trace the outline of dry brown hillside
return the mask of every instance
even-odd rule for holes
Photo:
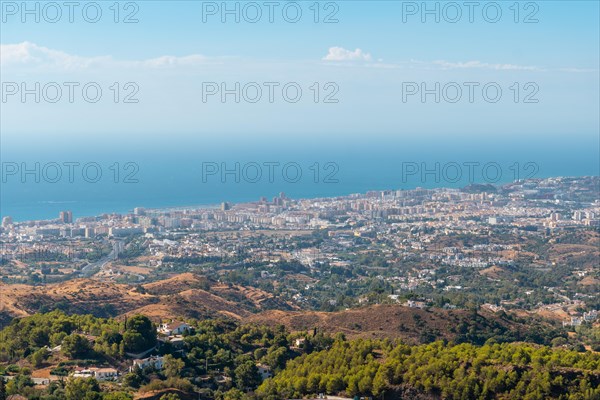
[[[425,310],[397,305],[377,305],[363,308],[336,312],[289,312],[273,310],[260,313],[246,318],[243,322],[265,324],[272,326],[282,324],[292,331],[309,331],[316,327],[318,330],[333,334],[341,332],[350,338],[402,338],[408,342],[417,343],[427,339],[426,335],[430,333],[441,339],[453,340],[461,334],[461,330],[481,332],[502,331],[525,332],[527,327],[496,315],[490,312],[481,311],[476,314],[466,310],[447,310],[435,308]]]
[[[167,279],[145,284],[143,286],[149,294],[162,295],[176,294],[186,290],[199,288],[204,289],[210,287],[210,281],[205,277],[196,275],[192,273],[184,273],[175,275]]]
[[[138,313],[143,313],[158,319],[187,318],[201,318],[217,316],[225,316],[237,319],[241,319],[255,312],[263,311],[272,307],[283,309],[293,309],[286,303],[275,299],[268,293],[253,288],[223,285],[190,273],[185,273],[163,280],[143,285],[142,288],[95,279],[80,279],[54,284],[36,286],[16,284],[17,285],[0,285],[0,326],[8,323],[12,318],[25,316],[37,312],[58,308],[70,313],[90,313],[98,316],[113,317]]]
[[[78,279],[63,283],[40,286],[18,285],[0,285],[0,326],[8,323],[12,318],[25,316],[37,312],[58,308],[70,313],[89,313],[99,316],[123,317],[139,313],[147,315],[157,322],[172,319],[227,317],[249,323],[259,323],[273,326],[283,324],[293,331],[311,330],[315,327],[322,331],[332,333],[343,332],[349,337],[388,338],[402,338],[409,342],[419,342],[442,338],[452,340],[464,334],[477,335],[482,332],[494,332],[501,335],[505,332],[517,333],[518,337],[528,331],[529,327],[488,311],[447,310],[435,308],[425,310],[395,305],[379,305],[331,313],[310,311],[297,311],[289,304],[259,289],[235,285],[221,284],[193,274],[187,273],[137,287],[92,279]]]
[[[90,313],[101,316],[117,315],[130,309],[157,302],[153,296],[136,292],[132,286],[89,279],[76,279],[71,281],[40,286],[22,285],[2,285],[1,293],[2,302],[9,316],[16,317],[56,308],[64,309],[74,313]]]
[[[128,316],[136,314],[142,314],[146,315],[155,321],[176,318],[194,318],[198,319],[210,316],[219,316],[233,318],[239,320],[251,314],[251,312],[234,302],[222,298],[200,289],[190,289],[176,294],[165,296],[160,296],[160,302],[157,304],[153,304],[134,309],[121,316]]]

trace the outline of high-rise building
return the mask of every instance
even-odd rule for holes
[[[153,219],[150,217],[146,216],[142,216],[138,218],[138,223],[144,228],[148,228],[152,226],[153,226]]]
[[[133,209],[135,215],[145,215],[146,213],[144,208],[140,207],[137,207]]]
[[[221,205],[221,210],[224,211],[230,210],[231,207],[229,203],[227,202],[223,202]]]
[[[72,217],[72,212],[70,211],[61,211],[59,214],[59,221],[63,223],[71,223],[73,222]]]

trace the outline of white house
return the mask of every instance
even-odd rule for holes
[[[189,331],[192,327],[188,324],[183,322],[177,321],[169,323],[163,323],[158,327],[158,332],[164,334],[168,336],[177,335],[183,334],[187,329]]]
[[[271,369],[269,366],[262,364],[258,363],[260,364],[256,364],[259,374],[260,375],[262,380],[264,380],[273,376]]]
[[[571,317],[571,320],[569,321],[563,321],[563,327],[568,326],[578,326],[582,325],[583,319],[581,318],[575,317]]]
[[[93,367],[91,368],[81,369],[77,369],[73,375],[73,377],[78,378],[88,378],[92,377],[99,381],[113,380],[118,377],[118,371],[113,368],[97,368]]]
[[[163,357],[161,356],[152,356],[147,358],[141,359],[134,359],[133,362],[132,366],[129,371],[133,371],[133,370],[136,366],[142,369],[146,368],[151,366],[160,371],[163,367]]]
[[[73,375],[74,378],[87,378],[94,377],[94,375],[91,369],[82,369],[80,370],[76,370]]]
[[[408,307],[413,308],[420,308],[422,309],[426,307],[426,303],[422,301],[417,301],[409,300],[405,303]]]
[[[598,317],[598,311],[596,310],[592,310],[589,312],[585,312],[583,313],[583,317],[584,321],[589,322],[591,322],[597,319]]]
[[[94,376],[98,381],[115,380],[118,376],[118,372],[116,369],[112,368],[93,368]]]

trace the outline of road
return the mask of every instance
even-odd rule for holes
[[[94,275],[105,268],[106,264],[116,259],[119,251],[122,249],[122,242],[118,241],[112,241],[113,248],[109,254],[96,262],[87,265],[83,267],[80,273],[80,277],[90,277]]]

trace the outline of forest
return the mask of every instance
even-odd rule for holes
[[[419,345],[410,345],[398,340],[347,339],[343,334],[327,335],[316,330],[290,333],[282,326],[243,325],[231,320],[221,319],[188,320],[190,328],[183,335],[183,348],[176,348],[157,332],[155,324],[146,316],[138,315],[119,320],[99,318],[89,315],[66,315],[61,310],[13,320],[0,334],[0,400],[5,400],[8,395],[21,394],[30,399],[49,400],[110,400],[131,399],[136,395],[152,392],[164,393],[164,400],[195,398],[228,400],[301,398],[319,394],[333,394],[354,397],[397,398],[468,399],[600,399],[600,353],[574,349],[558,342],[552,347],[522,342],[502,343],[490,338],[484,345],[438,341]],[[116,381],[98,382],[92,378],[72,378],[75,367],[115,367],[120,372]],[[131,368],[130,353],[154,348],[152,354],[163,357],[163,368]],[[33,372],[42,368],[50,368],[54,377],[48,385],[37,387],[31,377]],[[257,369],[267,368],[273,376],[263,380]]]
[[[440,341],[424,345],[412,346],[384,341],[358,340],[353,341],[339,340],[328,350],[302,356],[288,363],[285,369],[272,379],[265,381],[257,391],[261,398],[270,399],[285,397],[299,397],[311,393],[342,393],[348,396],[370,394],[383,397],[388,392],[405,393],[413,392],[428,394],[433,398],[452,399],[600,399],[600,354],[588,352],[583,353],[561,348],[553,348],[524,343],[488,343],[482,346],[467,344],[451,345]]]

